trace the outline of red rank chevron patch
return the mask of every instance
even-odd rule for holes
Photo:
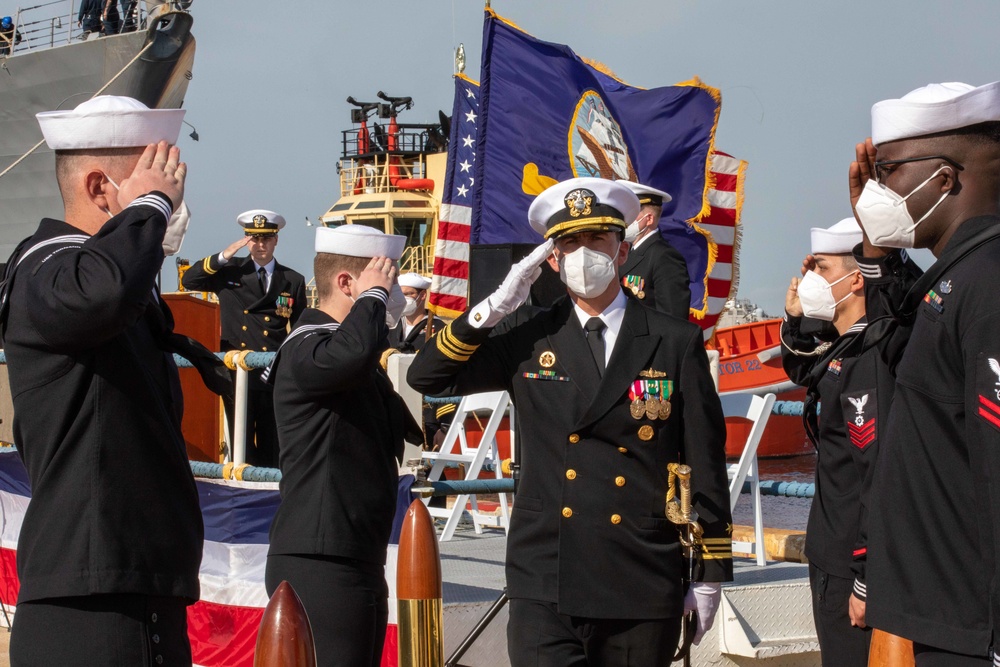
[[[992,400],[983,395],[979,395],[980,406],[977,414],[996,428],[1000,430],[1000,406]]]
[[[876,435],[875,424],[877,419],[873,418],[861,426],[848,422],[848,434],[852,443],[860,449],[863,449],[875,440]]]

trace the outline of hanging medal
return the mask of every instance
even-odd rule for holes
[[[645,404],[643,398],[643,383],[637,380],[633,382],[629,389],[630,409],[630,413],[633,418],[637,420],[641,419],[645,413]]]
[[[670,416],[672,408],[671,406],[670,399],[673,389],[673,382],[668,380],[661,383],[660,403],[658,407],[658,417],[663,420],[667,420]]]
[[[655,420],[657,418],[659,407],[659,400],[656,395],[659,391],[658,382],[646,380],[645,382],[646,394],[647,397],[645,406],[645,410],[647,418]]]

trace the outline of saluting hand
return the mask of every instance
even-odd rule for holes
[[[223,257],[227,260],[232,259],[239,251],[241,249],[247,246],[251,240],[251,236],[245,236],[228,246],[222,253]]]
[[[394,261],[383,256],[373,258],[359,276],[358,281],[359,294],[373,287],[383,287],[388,293],[395,283],[396,277],[398,270]]]
[[[863,225],[856,211],[856,205],[868,181],[875,178],[875,163],[877,155],[877,150],[869,136],[865,141],[856,145],[856,158],[851,164],[849,170],[849,187],[851,207],[855,217],[862,229],[863,235],[863,252],[865,256],[872,257],[882,256],[889,253],[892,249],[883,249],[871,244]]]
[[[791,317],[802,317],[804,313],[797,292],[797,288],[802,279],[793,277],[786,293],[785,308],[786,313]]]
[[[118,201],[124,208],[137,198],[153,191],[163,192],[170,200],[175,209],[183,199],[187,168],[186,164],[179,161],[180,150],[175,146],[169,146],[165,140],[155,144],[148,145],[129,177],[121,182]]]

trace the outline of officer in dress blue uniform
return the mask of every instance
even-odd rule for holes
[[[676,650],[684,608],[699,608],[700,633],[710,626],[720,597],[719,583],[732,577],[729,497],[724,453],[725,427],[720,402],[714,388],[699,327],[643,306],[639,300],[626,297],[618,280],[618,267],[626,260],[625,221],[635,219],[640,203],[629,189],[611,180],[578,177],[550,187],[531,204],[528,221],[547,241],[514,267],[495,293],[444,328],[416,357],[407,375],[411,386],[428,394],[450,395],[507,390],[518,410],[521,474],[508,541],[506,574],[510,608],[508,642],[511,665],[667,665]],[[685,569],[676,527],[664,516],[669,464],[680,462],[693,468],[694,505],[705,534],[704,546],[697,551],[694,581],[685,600]],[[567,286],[567,294],[548,309],[521,307],[546,260]]]
[[[688,271],[682,254],[663,239],[658,227],[663,205],[671,201],[671,197],[667,192],[631,181],[620,181],[637,195],[641,205],[639,214],[626,230],[626,238],[631,244],[629,255],[619,269],[619,275],[625,289],[649,307],[687,320],[691,299]]]
[[[237,221],[245,235],[218,254],[206,257],[192,265],[183,275],[182,284],[185,289],[215,292],[219,298],[222,324],[221,347],[223,351],[234,350],[276,351],[306,307],[305,280],[300,273],[277,262],[274,253],[278,240],[278,233],[286,224],[282,216],[270,210],[254,209],[238,215]],[[261,371],[251,372],[248,394],[246,459],[251,465],[278,467],[278,444],[274,417],[272,387],[260,379]],[[235,255],[245,246],[250,255],[236,260]]]

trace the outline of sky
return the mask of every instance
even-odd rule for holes
[[[782,312],[785,290],[809,248],[809,228],[829,226],[850,214],[846,173],[857,143],[870,134],[870,105],[932,82],[959,81],[979,85],[1000,79],[999,1],[979,0],[934,3],[923,0],[841,0],[823,3],[782,0],[551,0],[495,0],[493,9],[540,39],[569,45],[580,55],[602,62],[629,84],[650,88],[699,77],[722,92],[722,111],[715,144],[721,150],[748,161],[738,297],[749,299],[774,316]],[[241,236],[235,216],[253,207],[279,211],[288,222],[275,252],[278,260],[311,278],[314,232],[304,218],[315,220],[337,200],[341,130],[350,129],[348,95],[369,102],[380,89],[392,96],[413,96],[415,106],[400,121],[431,122],[452,107],[454,48],[465,43],[468,75],[478,81],[484,4],[468,0],[384,0],[378,3],[306,0],[296,2],[195,0],[191,8],[198,51],[184,106],[201,139],[197,143],[183,134],[179,144],[189,168],[186,200],[194,215],[180,256],[193,261],[220,251]],[[177,283],[169,257],[162,286],[172,290]],[[926,251],[916,257],[926,267],[933,259]]]

